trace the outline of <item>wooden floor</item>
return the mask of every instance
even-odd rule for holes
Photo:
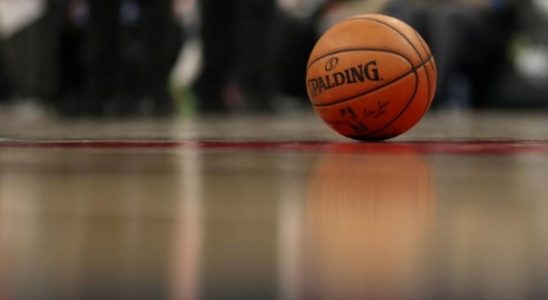
[[[443,113],[433,111],[412,131],[385,143],[357,143],[334,134],[313,115],[294,115],[282,117],[239,116],[218,118],[162,120],[65,120],[45,119],[32,122],[0,122],[0,299],[523,299],[548,299],[548,113]]]

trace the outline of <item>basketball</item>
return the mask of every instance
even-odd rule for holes
[[[407,131],[419,122],[431,105],[435,93],[437,72],[434,59],[429,47],[421,36],[410,26],[398,19],[384,15],[374,14],[363,14],[348,18],[334,25],[320,37],[310,54],[307,66],[306,78],[307,92],[312,105],[321,119],[337,132],[347,137],[358,140],[383,140],[397,136]]]

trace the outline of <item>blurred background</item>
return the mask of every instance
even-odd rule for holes
[[[548,0],[269,0],[87,0],[0,0],[0,117],[13,116],[30,119],[53,116],[66,117],[154,117],[244,113],[285,114],[310,110],[304,84],[305,71],[308,55],[318,37],[332,24],[348,16],[364,13],[382,13],[398,17],[416,28],[428,42],[435,56],[438,67],[438,90],[433,109],[536,109],[548,107]]]

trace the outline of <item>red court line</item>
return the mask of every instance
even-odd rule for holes
[[[312,141],[251,141],[217,140],[191,141],[163,140],[2,140],[0,144],[0,148],[33,149],[95,149],[99,150],[150,149],[181,149],[214,150],[261,151],[308,152],[359,153],[427,153],[470,154],[506,155],[525,153],[537,153],[548,154],[548,140],[461,140],[439,141],[393,142],[378,142],[372,143]]]

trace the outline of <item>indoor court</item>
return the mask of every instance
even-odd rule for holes
[[[0,0],[0,300],[544,300],[548,299],[548,0]]]
[[[548,140],[545,112],[444,112],[432,109],[413,130],[385,142],[356,142],[333,133],[313,112],[281,116],[232,116],[173,119],[79,120],[45,119],[26,125],[0,120],[0,299],[546,299],[548,295]]]

